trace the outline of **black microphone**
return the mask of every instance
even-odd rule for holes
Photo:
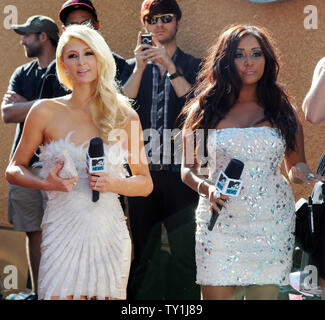
[[[240,179],[244,166],[243,162],[237,159],[231,159],[224,173],[222,170],[219,175],[216,183],[216,187],[221,194],[233,196],[238,196],[242,183]],[[213,209],[212,212],[212,216],[210,222],[208,226],[208,230],[212,231],[213,228],[217,220],[219,215],[217,211]],[[219,204],[216,206],[221,210],[223,207]]]
[[[99,137],[95,137],[90,140],[90,142],[87,155],[87,167],[90,173],[102,172],[105,171],[105,160],[104,151],[103,140]],[[93,189],[92,194],[92,201],[95,202],[99,200],[99,192]]]

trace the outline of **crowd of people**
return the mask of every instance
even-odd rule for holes
[[[4,123],[18,123],[6,176],[9,183],[8,215],[14,229],[26,233],[29,245],[28,251],[33,287],[40,299],[175,300],[224,299],[277,299],[280,286],[289,284],[295,240],[295,201],[290,184],[325,181],[324,177],[312,173],[306,162],[303,129],[297,112],[285,90],[278,82],[279,62],[270,36],[264,28],[248,25],[234,25],[223,30],[203,60],[181,51],[177,43],[177,33],[181,24],[182,12],[176,0],[143,0],[140,12],[144,32],[139,32],[133,59],[126,60],[112,51],[99,31],[101,24],[93,3],[89,0],[67,0],[57,14],[62,24],[62,35],[53,19],[39,14],[28,18],[25,24],[12,26],[13,31],[20,35],[26,57],[35,59],[14,70],[1,106]],[[323,58],[316,66],[311,87],[302,106],[308,121],[318,123],[325,119],[324,74],[325,63]],[[232,197],[219,192],[215,185],[220,172],[224,172],[232,159],[240,160],[244,165],[238,197]],[[102,138],[106,162],[105,171],[94,174],[86,169],[87,149],[93,137]],[[164,226],[168,239],[169,253],[162,249],[162,232]],[[325,291],[325,270],[323,265],[319,266],[320,282]],[[218,219],[213,229],[209,228],[211,216],[217,214]],[[92,191],[100,192],[99,201],[91,201]],[[283,161],[289,181],[279,172]]]

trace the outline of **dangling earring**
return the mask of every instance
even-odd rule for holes
[[[229,84],[227,90],[226,88],[226,93],[229,95],[231,92],[231,88],[232,90],[231,85],[232,84]]]
[[[66,70],[64,71],[65,75],[67,75],[68,77],[69,73],[67,70]]]

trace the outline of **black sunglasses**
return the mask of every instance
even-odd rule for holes
[[[152,25],[157,24],[159,19],[160,19],[162,23],[167,24],[165,23],[170,23],[175,15],[176,14],[169,13],[171,14],[167,14],[155,15],[151,17],[148,17],[148,15],[145,19],[148,23]]]

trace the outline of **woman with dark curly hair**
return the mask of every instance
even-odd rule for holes
[[[248,299],[277,299],[279,285],[289,285],[289,275],[291,268],[294,242],[295,214],[295,201],[289,184],[279,171],[283,158],[289,179],[292,183],[301,183],[316,179],[307,166],[305,159],[302,127],[296,113],[287,96],[277,81],[279,66],[276,55],[266,32],[257,26],[236,25],[225,30],[211,49],[208,57],[202,67],[194,94],[184,110],[182,179],[188,185],[198,192],[201,196],[196,214],[197,225],[196,240],[197,283],[201,285],[203,299],[234,299],[239,291]],[[238,197],[228,197],[217,192],[214,186],[220,170],[225,170],[232,157],[241,160],[245,165],[242,175],[243,184]],[[216,225],[211,231],[207,229],[213,208],[219,215]],[[205,153],[208,160],[208,179],[202,179],[202,167]],[[199,139],[199,131],[204,131],[203,139]]]

